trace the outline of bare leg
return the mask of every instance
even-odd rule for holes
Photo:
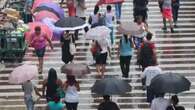
[[[38,59],[39,63],[38,67],[39,65],[38,71],[41,75],[43,68],[43,57],[39,57]]]
[[[101,76],[103,79],[104,76],[104,72],[105,74],[106,68],[104,64],[103,63],[101,70]]]
[[[172,34],[174,32],[173,28],[174,26],[173,25],[173,21],[171,20],[169,20],[170,27]]]
[[[99,64],[96,64],[96,70],[99,76],[100,74],[101,76],[101,69]]]

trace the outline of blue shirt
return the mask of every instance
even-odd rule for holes
[[[62,110],[64,108],[64,104],[63,104],[60,102],[56,103],[52,101],[51,100],[48,104],[49,110]]]
[[[132,56],[133,52],[133,48],[132,50],[130,39],[128,37],[128,42],[126,42],[124,37],[122,37],[120,44],[120,56]]]

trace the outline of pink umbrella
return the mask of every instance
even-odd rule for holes
[[[30,44],[30,39],[31,35],[34,31],[35,27],[40,26],[41,27],[41,31],[45,33],[49,39],[52,39],[53,35],[53,31],[46,25],[40,22],[32,22],[28,24],[30,31],[26,32],[25,34],[25,38],[28,44],[29,42]]]
[[[99,0],[96,5],[109,4],[113,4],[120,3],[124,2],[124,0]]]
[[[51,0],[35,0],[33,4],[32,10],[33,10],[37,7],[39,6],[43,3],[51,3],[53,1]]]
[[[41,21],[45,18],[49,18],[53,19],[57,21],[59,20],[59,17],[55,14],[51,12],[47,11],[41,11],[39,12],[34,15],[35,21]]]
[[[32,79],[37,77],[38,75],[38,70],[37,66],[33,65],[24,64],[24,65],[16,67],[12,72],[9,77],[9,83],[12,84],[21,84],[29,80],[33,80]]]

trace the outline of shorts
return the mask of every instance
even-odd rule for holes
[[[98,55],[96,55],[96,64],[106,64],[107,58],[107,51],[106,53],[102,53]]]
[[[140,48],[143,41],[143,38],[141,38],[133,36],[133,41],[137,50],[138,49]]]
[[[36,52],[37,57],[44,57],[45,52],[45,48],[41,48],[43,49],[35,49],[35,54]]]
[[[163,8],[163,12],[162,15],[163,13],[163,18],[170,20],[172,20],[172,15],[173,17],[172,13],[172,9],[170,8]]]

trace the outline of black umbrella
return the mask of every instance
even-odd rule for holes
[[[98,80],[96,81],[92,88],[92,92],[95,93],[102,95],[113,95],[126,94],[124,93],[129,92],[131,91],[131,87],[128,83],[123,80],[118,79],[114,78],[104,78],[106,79]]]
[[[76,30],[81,29],[87,26],[86,22],[82,19],[78,17],[66,17],[63,19],[61,19],[55,23],[55,26],[60,27],[64,30],[71,30],[69,31],[74,30],[72,31]]]
[[[151,82],[150,87],[153,91],[155,93],[175,93],[175,94],[185,91],[189,90],[191,85],[190,81],[183,76],[175,73],[166,73],[164,74],[160,74],[153,78]]]
[[[49,7],[45,6],[41,6],[37,7],[34,11],[35,12],[39,12],[45,10],[53,13],[60,18],[60,15],[57,13],[59,12],[57,12],[53,9]]]

